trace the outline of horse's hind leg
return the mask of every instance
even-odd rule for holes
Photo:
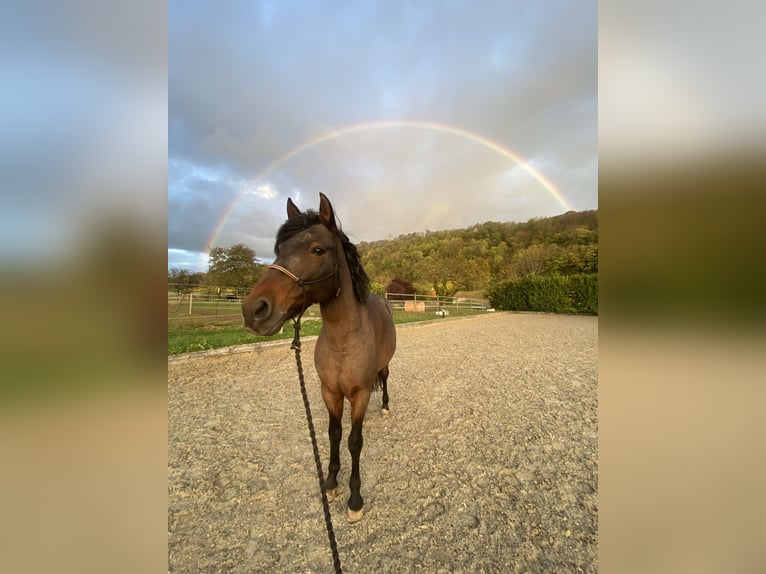
[[[382,407],[381,412],[383,416],[387,416],[389,413],[389,397],[387,389],[387,381],[389,374],[389,367],[387,366],[380,370],[378,374],[383,393],[382,398]]]

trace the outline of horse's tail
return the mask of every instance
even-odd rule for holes
[[[379,371],[377,373],[371,390],[374,392],[380,389],[384,389],[384,397],[387,402],[386,384],[389,374],[389,369],[388,364]]]
[[[372,392],[375,392],[381,389],[382,389],[383,380],[381,372],[378,372],[376,375],[375,380],[372,387]]]

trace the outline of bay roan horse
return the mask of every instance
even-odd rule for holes
[[[372,391],[376,388],[382,388],[382,414],[387,415],[389,411],[387,385],[389,363],[395,351],[396,337],[391,306],[383,297],[369,293],[369,280],[362,266],[356,248],[336,223],[333,207],[327,197],[320,193],[320,210],[301,212],[289,198],[287,202],[287,220],[278,231],[275,246],[276,260],[264,273],[243,303],[243,313],[246,326],[262,336],[278,333],[285,321],[295,317],[313,303],[319,303],[323,323],[315,348],[315,367],[321,382],[321,393],[329,414],[330,457],[325,485],[329,498],[337,491],[344,398],[351,404],[351,429],[348,440],[352,463],[349,481],[350,494],[347,513],[349,522],[359,521],[364,513],[359,463],[363,442],[362,432],[363,422]]]

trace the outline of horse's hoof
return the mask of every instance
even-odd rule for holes
[[[351,508],[347,508],[347,517],[349,524],[353,524],[360,521],[363,517],[365,512],[364,507],[363,507],[357,511],[352,510]]]
[[[332,502],[336,497],[338,492],[338,488],[334,488],[330,490],[326,490],[325,492],[328,502]]]
[[[382,408],[381,413],[382,417],[388,417],[390,413],[389,409]]]

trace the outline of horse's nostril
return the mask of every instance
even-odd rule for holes
[[[253,312],[253,316],[256,320],[264,318],[269,316],[270,312],[270,306],[267,300],[263,299],[259,299],[255,304]]]

